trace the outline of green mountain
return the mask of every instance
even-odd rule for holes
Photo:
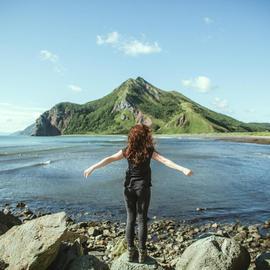
[[[37,136],[48,136],[70,134],[127,134],[130,128],[136,123],[143,123],[151,125],[152,129],[155,134],[194,133],[262,131],[270,130],[270,126],[266,124],[262,125],[253,123],[252,124],[244,123],[226,115],[215,112],[193,101],[176,91],[165,91],[158,88],[149,83],[139,76],[137,79],[129,79],[123,83],[109,94],[99,99],[82,104],[78,104],[67,102],[62,102],[53,106],[50,110],[46,111],[37,119],[35,123],[25,129],[22,133]]]

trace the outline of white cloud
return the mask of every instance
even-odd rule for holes
[[[0,132],[14,132],[19,130],[23,130],[25,128],[29,125],[35,122],[35,121],[43,112],[47,110],[46,108],[32,107],[26,107],[14,105],[9,103],[3,103],[0,103]]]
[[[161,52],[161,49],[158,43],[157,42],[151,43],[153,44],[148,43],[144,43],[137,40],[132,40],[134,41],[126,42],[124,43],[120,49],[121,50],[127,55],[135,56],[141,54],[146,54],[157,53]]]
[[[204,17],[203,19],[204,23],[208,25],[213,23],[214,21],[212,18],[208,17]]]
[[[43,61],[49,62],[52,66],[52,70],[57,73],[58,73],[62,74],[65,69],[61,64],[59,60],[59,59],[58,55],[45,49],[44,50],[40,50],[39,55],[40,59]]]
[[[157,41],[152,43],[135,39],[130,40],[130,38],[124,37],[117,32],[115,31],[103,36],[101,35],[97,35],[96,42],[98,45],[102,45],[107,44],[117,49],[127,55],[131,56],[135,56],[144,54],[144,55],[148,54],[157,53],[161,52],[162,50]]]
[[[199,76],[194,78],[183,80],[182,81],[182,85],[185,87],[194,89],[200,92],[205,93],[209,91],[213,88],[212,85],[211,81],[208,77],[204,76]]]
[[[216,107],[223,110],[227,110],[229,108],[228,101],[226,99],[222,99],[218,97],[215,97],[213,103],[215,106]]]
[[[79,86],[75,85],[68,85],[68,88],[74,92],[81,92],[82,90],[83,89]]]
[[[105,36],[97,35],[97,39],[96,41],[98,45],[107,44],[114,44],[118,42],[120,37],[120,36],[118,32],[114,31],[114,32],[109,33],[106,35]]]
[[[230,108],[228,101],[226,99],[218,98],[220,97],[215,97],[212,103],[217,110],[223,113],[230,114],[234,115],[234,111]]]
[[[49,61],[55,63],[57,62],[59,58],[57,57],[59,56],[47,50],[41,50],[40,53],[40,58],[45,61]]]

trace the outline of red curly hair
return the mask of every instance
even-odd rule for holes
[[[129,159],[136,165],[140,164],[142,162],[149,157],[149,149],[155,149],[154,145],[156,144],[153,139],[152,135],[152,131],[151,128],[144,124],[140,123],[141,124],[137,124],[130,129],[128,136],[128,144],[124,156],[128,159]]]

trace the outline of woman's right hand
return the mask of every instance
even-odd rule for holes
[[[90,167],[84,171],[84,175],[86,179],[90,174],[91,176],[91,174],[93,171],[94,170],[92,166]]]
[[[193,174],[192,170],[186,168],[183,170],[183,174],[187,175],[185,176],[189,176],[193,175]]]

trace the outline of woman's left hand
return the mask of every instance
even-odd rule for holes
[[[86,178],[90,175],[91,175],[93,171],[93,167],[92,166],[90,167],[84,171],[84,175]]]
[[[185,168],[183,172],[186,176],[192,176],[193,174],[193,172],[189,169]]]

